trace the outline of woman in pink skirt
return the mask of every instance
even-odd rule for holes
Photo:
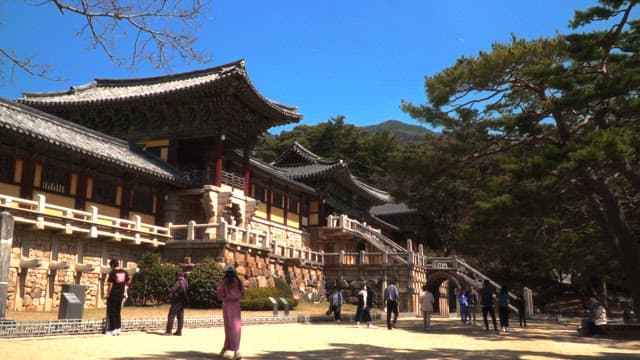
[[[217,290],[218,298],[223,301],[223,316],[225,335],[225,341],[220,354],[226,357],[226,352],[233,352],[231,359],[241,359],[239,348],[241,333],[241,328],[242,324],[241,319],[240,299],[244,297],[244,289],[241,281],[232,265],[226,265],[224,276]]]

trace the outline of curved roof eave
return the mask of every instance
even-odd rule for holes
[[[331,165],[337,162],[343,162],[340,160],[334,160],[326,159],[318,155],[307,149],[297,141],[294,142],[289,149],[288,149],[275,159],[271,164],[276,165],[283,161],[289,154],[294,153],[298,155],[308,162],[315,164],[322,164]]]
[[[242,80],[240,86],[234,80],[230,85],[239,86],[239,93],[254,99],[256,106],[261,107],[264,112],[271,112],[269,117],[279,124],[297,123],[302,119],[302,115],[298,111],[297,107],[284,105],[268,99],[259,93],[249,78],[245,68],[244,59],[211,68],[177,74],[133,79],[103,79],[97,78],[90,83],[78,86],[73,86],[64,91],[50,92],[24,92],[22,98],[15,100],[21,103],[36,106],[69,106],[96,105],[113,102],[125,102],[145,98],[162,97],[207,87],[218,82],[233,78]],[[277,121],[278,117],[283,120]]]
[[[318,192],[314,188],[296,180],[287,175],[285,171],[280,168],[275,167],[261,160],[254,157],[250,157],[249,161],[252,166],[261,170],[285,182],[290,183],[295,186],[311,194],[315,194]],[[236,149],[232,152],[236,157],[242,158],[243,154],[241,150]]]
[[[180,172],[153,155],[145,152],[139,148],[120,139],[106,135],[67,121],[30,107],[0,98],[0,127],[20,136],[28,137],[53,146],[88,156],[98,161],[109,163],[119,167],[127,169],[176,185],[188,185],[187,181]]]

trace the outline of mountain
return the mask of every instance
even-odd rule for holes
[[[433,135],[434,132],[422,126],[409,124],[396,120],[388,120],[378,124],[360,127],[364,130],[375,134],[380,133],[385,131],[394,135],[397,141],[401,144],[421,142],[424,141],[426,135]]]

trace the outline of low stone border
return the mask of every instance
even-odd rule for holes
[[[11,338],[77,335],[103,334],[106,324],[106,320],[85,320],[65,319],[45,321],[22,321],[18,322],[2,318],[0,322],[0,338]],[[251,325],[275,323],[318,323],[335,321],[332,316],[318,315],[284,315],[280,316],[242,316],[243,325]],[[129,332],[138,332],[161,331],[165,330],[167,317],[154,317],[152,318],[127,318],[122,320],[122,331]],[[223,326],[223,318],[219,316],[212,317],[184,317],[184,328],[202,328]],[[353,314],[342,315],[342,322],[355,321]],[[381,317],[379,313],[374,313],[371,318],[378,321]]]

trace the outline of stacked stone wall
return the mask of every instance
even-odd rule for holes
[[[8,279],[7,311],[53,311],[58,310],[62,294],[63,284],[79,284],[85,286],[85,308],[101,308],[105,306],[104,297],[106,289],[106,276],[105,267],[110,259],[122,259],[124,268],[134,269],[138,267],[137,259],[149,248],[116,242],[109,242],[105,239],[88,239],[82,236],[70,236],[51,232],[32,230],[25,226],[16,226],[14,230]],[[93,269],[89,272],[77,271],[76,264],[92,265]],[[28,267],[22,266],[29,263]]]

